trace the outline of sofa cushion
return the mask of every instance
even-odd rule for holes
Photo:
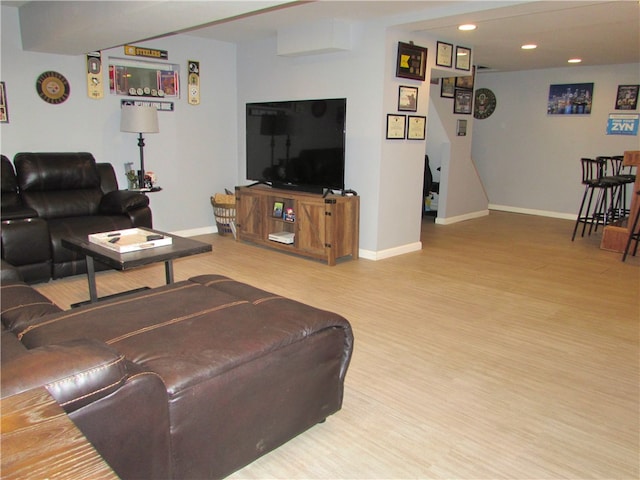
[[[0,165],[1,169],[0,173],[1,189],[1,216],[2,220],[10,220],[37,217],[37,212],[30,208],[24,206],[19,196],[17,180],[13,165],[6,156],[0,154]]]
[[[131,222],[127,216],[119,215],[95,215],[83,217],[73,217],[50,219],[48,222],[53,263],[52,277],[55,279],[67,276],[80,274],[86,272],[86,266],[85,257],[79,253],[62,246],[62,238],[73,236],[86,238],[89,234],[131,228]],[[102,270],[106,268],[96,261],[96,270]]]
[[[203,275],[191,279],[136,294],[75,309],[35,320],[23,329],[11,328],[28,348],[67,341],[76,338],[95,338],[115,346],[132,361],[162,375],[170,394],[192,387],[202,381],[288,344],[297,342],[326,328],[340,327],[350,330],[349,324],[339,315],[314,308],[227,278],[219,275]],[[104,312],[120,321],[109,321]],[[345,345],[345,352],[350,351],[350,345]]]
[[[100,188],[100,179],[95,159],[91,153],[83,152],[20,152],[15,155],[14,160],[15,167],[19,182],[20,191],[45,191],[87,189]]]
[[[102,194],[100,178],[94,157],[90,153],[82,152],[54,153],[38,153],[20,152],[13,158],[23,203],[27,206],[37,211],[40,217],[47,218],[93,215],[97,213]]]

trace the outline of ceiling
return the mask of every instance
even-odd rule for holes
[[[183,1],[87,2],[1,2],[20,7],[23,48],[53,53],[79,54],[175,33],[179,33],[237,43],[275,36],[279,30],[327,19],[338,19],[352,22],[376,21],[388,27],[406,31],[407,42],[418,32],[424,32],[444,41],[473,48],[474,62],[486,71],[512,71],[547,68],[565,67],[569,58],[578,57],[583,59],[582,65],[602,65],[640,62],[640,5],[637,0],[615,1],[407,1],[364,0],[271,1]],[[473,32],[460,32],[456,27],[461,23],[474,23],[479,27]],[[522,51],[520,45],[533,42],[539,46],[536,50]]]

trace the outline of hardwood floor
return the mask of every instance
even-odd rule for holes
[[[493,211],[486,217],[446,226],[424,220],[421,251],[375,262],[366,260],[342,262],[333,267],[214,235],[199,237],[213,244],[213,253],[175,261],[176,281],[200,273],[220,273],[345,316],[355,328],[355,351],[347,377],[343,409],[328,420],[239,471],[230,478],[330,479],[409,478],[460,479],[554,479],[558,478],[639,479],[639,392],[640,255],[622,263],[620,254],[599,250],[601,233],[570,242],[574,222]],[[157,286],[165,282],[162,264],[131,271],[98,273],[98,292],[104,295],[144,285]],[[63,307],[88,298],[85,275],[39,285],[38,289]]]

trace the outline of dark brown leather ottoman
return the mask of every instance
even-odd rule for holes
[[[280,445],[339,410],[342,404],[344,380],[352,352],[353,338],[349,323],[341,316],[302,304],[217,275],[203,275],[181,282],[132,295],[46,316],[15,333],[27,348],[60,343],[79,338],[97,339],[105,343],[145,371],[155,372],[164,382],[168,394],[171,447],[171,470],[166,476],[173,478],[215,478],[224,477]],[[102,438],[103,425],[91,421],[91,417],[79,415],[74,420],[110,463],[116,462]],[[138,408],[143,412],[146,405],[140,404]]]

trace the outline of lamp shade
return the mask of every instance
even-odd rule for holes
[[[157,110],[155,106],[124,105],[121,110],[121,118],[120,131],[124,132],[143,133],[159,133]]]

